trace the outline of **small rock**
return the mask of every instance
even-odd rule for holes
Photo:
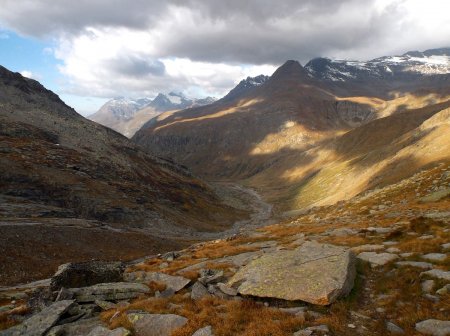
[[[169,263],[165,262],[161,263],[158,267],[160,268],[158,269],[163,269],[169,267]]]
[[[421,278],[423,276],[428,276],[439,279],[443,280],[450,281],[450,271],[445,271],[438,269],[434,269],[427,271],[420,274]]]
[[[69,289],[74,294],[74,298],[79,302],[94,302],[97,300],[108,301],[112,301],[136,298],[137,297],[143,294],[149,293],[151,291],[145,284],[122,282],[115,283],[105,283],[94,285],[89,287],[77,288]]]
[[[117,305],[113,303],[106,301],[100,300],[96,300],[93,302],[103,310],[107,310],[111,309],[116,308]]]
[[[385,246],[383,245],[369,244],[365,244],[367,245],[356,246],[358,247],[352,247],[351,250],[356,254],[358,254],[362,252],[372,252],[381,251],[385,249]]]
[[[157,291],[155,294],[155,297],[160,298],[169,298],[175,295],[175,291],[171,288],[168,288],[161,292]]]
[[[446,244],[442,244],[441,246],[444,251],[446,251],[450,250],[450,243],[444,243]]]
[[[391,322],[386,322],[386,328],[390,333],[395,334],[404,334],[404,330],[395,324]]]
[[[429,319],[429,320],[422,321],[418,323],[416,323],[415,328],[417,331],[426,335],[439,336],[448,336],[450,333],[450,321],[445,321],[433,319]]]
[[[177,258],[178,258],[182,255],[180,253],[176,251],[171,251],[173,252],[168,252],[163,255],[162,256],[161,258],[167,261],[172,261]]]
[[[420,268],[425,269],[432,269],[433,267],[434,266],[430,263],[426,262],[406,261],[399,261],[401,262],[396,262],[396,265],[399,266],[408,266]]]
[[[357,257],[358,259],[369,262],[372,267],[375,267],[385,265],[390,262],[391,262],[396,259],[398,259],[398,255],[395,254],[385,253],[365,252],[361,252]]]
[[[423,235],[417,238],[421,240],[427,240],[436,238],[432,235]]]
[[[440,295],[444,295],[450,293],[450,284],[447,284],[441,288],[440,289],[436,291],[436,294]]]
[[[421,283],[422,292],[423,291],[425,293],[431,293],[435,285],[435,281],[433,280],[426,280]]]
[[[447,257],[447,255],[446,254],[438,253],[428,253],[430,254],[423,255],[422,258],[433,261],[445,261]]]
[[[238,293],[236,289],[232,288],[227,285],[223,283],[218,283],[217,286],[222,292],[228,295],[232,296],[236,296]]]
[[[194,284],[191,289],[191,293],[190,295],[192,300],[198,300],[205,296],[209,296],[210,294],[207,289],[202,283],[198,282],[194,283]]]
[[[171,288],[176,292],[182,289],[190,283],[190,280],[181,276],[174,276],[163,273],[155,272],[135,271],[137,272],[124,273],[124,280],[128,282],[133,282],[148,283],[153,281],[156,282],[164,283],[167,289]]]
[[[213,336],[212,327],[210,326],[206,326],[206,327],[199,329],[191,336]]]
[[[407,252],[405,253],[398,254],[401,256],[399,257],[406,258],[410,257],[415,254],[411,252]]]
[[[389,247],[391,248],[386,249],[386,252],[391,253],[398,253],[402,251],[398,248],[394,247]]]
[[[200,271],[200,276],[198,280],[200,282],[205,285],[207,285],[211,283],[216,283],[225,280],[224,274],[222,270],[202,269]]]
[[[388,246],[396,245],[399,243],[395,241],[386,241],[382,243],[383,245]]]
[[[132,335],[130,331],[124,328],[119,328],[112,330],[106,328],[101,326],[98,326],[90,332],[87,336],[127,336]]]
[[[347,324],[347,328],[348,327],[352,329],[355,329],[356,327],[356,325],[352,324]]]
[[[132,324],[135,332],[135,336],[170,336],[172,332],[176,329],[184,326],[188,321],[186,318],[178,315],[170,314],[159,314],[137,313],[128,313],[127,316],[129,320]]]

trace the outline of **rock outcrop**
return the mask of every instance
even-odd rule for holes
[[[231,286],[237,287],[238,292],[242,295],[276,298],[287,300],[300,300],[319,305],[328,305],[340,297],[347,295],[352,289],[356,274],[354,254],[346,248],[314,242],[306,242],[299,249],[291,251],[282,251],[263,255],[238,271],[228,283]]]

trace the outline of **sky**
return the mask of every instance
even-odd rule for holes
[[[450,46],[450,0],[195,0],[0,0],[0,65],[39,81],[57,94],[68,104],[84,115],[93,114],[106,100],[120,96],[135,98],[155,96],[160,92],[180,91],[191,97],[223,96],[244,78],[261,74],[269,75],[286,60],[295,59],[303,64],[315,57],[366,60],[387,55],[399,55],[411,50],[422,50]]]

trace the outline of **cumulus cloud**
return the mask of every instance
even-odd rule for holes
[[[20,74],[24,77],[28,77],[27,78],[39,80],[40,78],[40,76],[28,70],[23,70],[19,72],[21,73]]]
[[[449,46],[450,22],[447,17],[450,7],[447,0],[303,0],[274,1],[270,0],[170,0],[166,1],[154,0],[95,0],[59,0],[2,0],[0,24],[22,34],[39,38],[51,36],[56,39],[55,56],[61,60],[60,70],[67,79],[65,90],[73,94],[107,97],[119,95],[150,96],[159,91],[177,90],[202,92],[206,94],[222,95],[246,75],[269,74],[286,59],[297,59],[304,63],[313,57],[322,56],[345,58],[368,59],[384,55],[401,53],[412,50]]]

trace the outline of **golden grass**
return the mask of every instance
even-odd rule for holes
[[[132,331],[132,327],[125,313],[130,310],[140,310],[152,313],[174,313],[188,318],[188,322],[185,326],[174,331],[172,336],[190,336],[197,330],[210,324],[216,336],[230,336],[234,335],[251,336],[282,336],[290,334],[300,329],[305,323],[303,318],[285,313],[273,308],[268,308],[251,300],[238,301],[232,300],[225,300],[213,297],[204,298],[195,302],[178,294],[170,299],[152,298],[142,299],[118,310],[110,310],[101,314],[101,319],[113,329],[122,326]],[[169,302],[175,304],[169,309]]]

